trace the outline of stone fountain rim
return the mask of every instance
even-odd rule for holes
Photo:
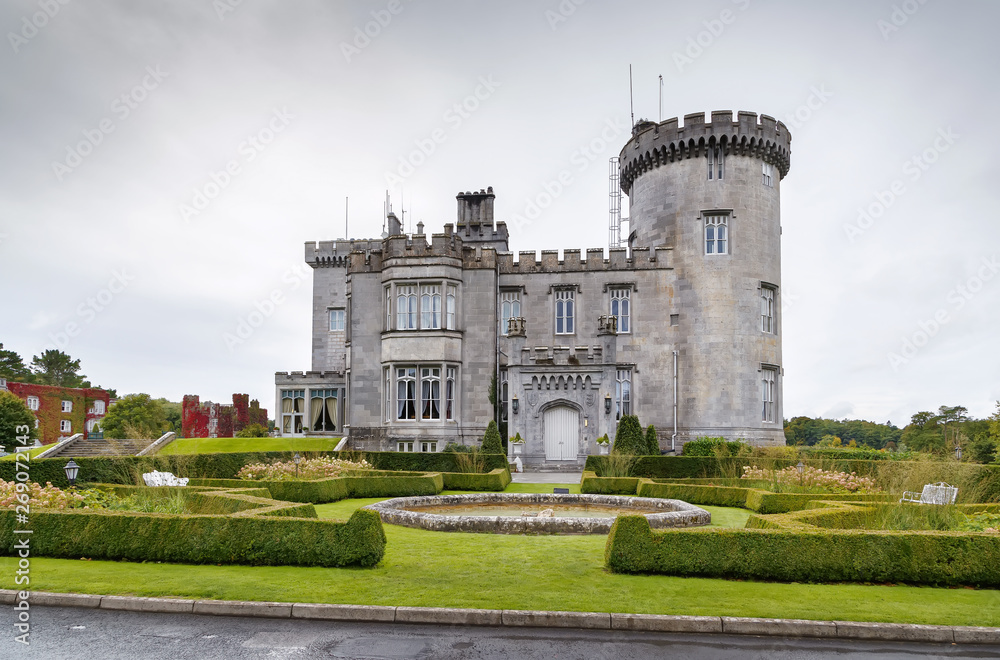
[[[548,504],[594,504],[610,506],[633,506],[645,508],[664,509],[662,513],[636,513],[645,516],[653,529],[708,525],[711,521],[711,513],[681,500],[617,495],[534,493],[474,493],[470,494],[398,497],[362,507],[377,512],[385,523],[436,531],[449,531],[516,534],[580,534],[609,532],[615,519],[577,518],[555,517],[549,518],[490,516],[448,516],[407,510],[402,507],[501,503]]]

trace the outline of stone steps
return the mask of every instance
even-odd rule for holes
[[[154,440],[129,440],[107,439],[100,440],[92,439],[83,439],[75,442],[70,447],[59,452],[58,456],[65,457],[126,456],[133,456],[150,445]]]

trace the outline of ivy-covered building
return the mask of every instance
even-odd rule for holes
[[[0,389],[6,389],[22,399],[35,416],[39,439],[42,444],[51,444],[80,432],[87,438],[105,415],[111,401],[107,391],[96,388],[73,388],[14,382],[10,382],[0,379]]]

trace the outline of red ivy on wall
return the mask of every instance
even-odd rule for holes
[[[22,383],[8,382],[6,386],[9,390],[27,403],[28,396],[36,396],[39,401],[38,409],[32,411],[38,421],[38,438],[44,444],[50,444],[76,433],[84,433],[87,437],[86,422],[92,419],[100,420],[104,415],[93,411],[95,401],[102,401],[105,413],[110,405],[110,397],[106,391],[95,388],[72,388]],[[64,419],[70,421],[70,432],[61,432],[61,423]],[[66,413],[62,411],[62,401],[71,401],[71,411]]]
[[[249,424],[257,422],[267,427],[267,410],[260,408],[257,399],[250,403],[248,394],[233,394],[233,405],[208,402],[201,403],[199,395],[184,395],[182,406],[182,435],[187,438],[210,437],[214,425],[215,437],[232,437]]]

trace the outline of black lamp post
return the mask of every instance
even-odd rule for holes
[[[71,458],[64,468],[65,473],[70,487],[74,487],[79,470],[79,466]]]
[[[796,466],[796,468],[799,474],[800,480],[800,488],[803,484],[804,463],[800,460]]]
[[[604,408],[606,414],[610,414],[611,410],[612,400],[610,394],[606,394],[604,401]]]
[[[293,461],[295,465],[296,473],[296,478],[298,478],[299,472],[299,465],[301,461],[301,456],[297,453],[295,453],[293,457]]]
[[[519,401],[517,396],[518,395],[514,394],[511,400],[511,408],[514,415],[518,414],[519,408]]]

